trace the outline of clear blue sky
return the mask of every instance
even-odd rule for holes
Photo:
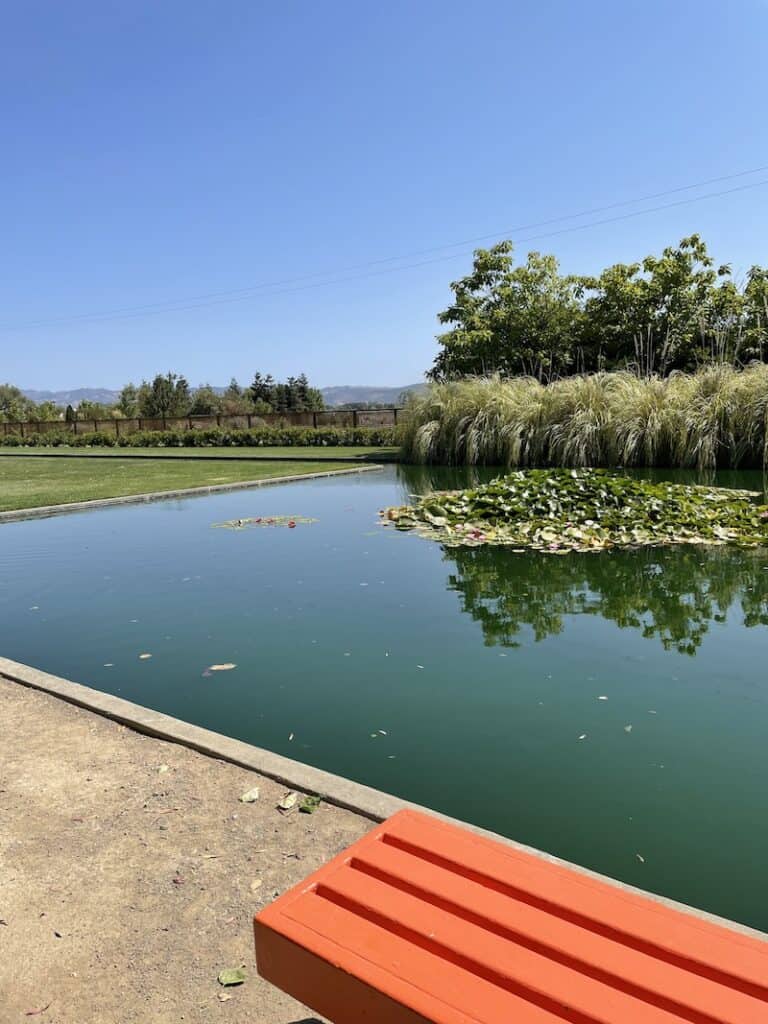
[[[305,371],[317,385],[360,383],[401,385],[419,379],[435,353],[436,312],[449,300],[448,283],[469,268],[471,246],[282,285],[265,294],[149,316],[135,316],[135,306],[199,303],[198,297],[339,270],[544,220],[768,164],[766,132],[768,1],[650,0],[635,2],[388,0],[384,3],[221,0],[27,0],[4,6],[0,28],[0,224],[0,325],[0,377],[28,387],[118,386],[169,368],[184,372],[192,383],[248,380],[257,369],[279,376]],[[632,260],[694,231],[702,231],[716,258],[742,269],[768,261],[768,185],[713,199],[520,245],[557,253],[566,271],[594,271],[611,262]],[[765,172],[655,201],[653,205],[768,178]],[[67,320],[18,330],[18,325],[125,309],[127,319]],[[519,234],[521,238],[585,222],[585,218]]]

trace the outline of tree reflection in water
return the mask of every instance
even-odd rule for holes
[[[695,547],[643,548],[630,551],[556,556],[533,552],[517,554],[508,549],[490,547],[442,548],[445,561],[456,566],[449,576],[449,588],[459,595],[463,610],[481,625],[486,645],[518,646],[523,629],[530,626],[536,641],[563,632],[565,616],[589,614],[603,617],[621,627],[639,630],[645,638],[658,639],[665,648],[694,656],[712,622],[723,622],[732,606],[739,606],[745,627],[768,626],[768,552],[745,551],[724,547]]]

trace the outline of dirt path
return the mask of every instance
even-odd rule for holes
[[[248,771],[138,733],[46,695],[0,679],[0,1023],[31,1021],[47,1024],[115,1024],[230,1021],[239,1024],[289,1024],[311,1018],[311,1013],[258,978],[253,961],[252,914],[369,829],[371,822],[325,804],[311,817],[294,810],[284,816],[275,808],[285,789]],[[216,980],[221,969],[246,965],[247,981],[237,988],[223,989]],[[238,797],[258,784],[259,802],[242,804]]]

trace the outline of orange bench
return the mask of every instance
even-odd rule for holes
[[[258,971],[266,979],[337,1024],[679,1024],[768,1024],[768,942],[715,924],[420,813],[400,811],[257,915],[254,922]]]

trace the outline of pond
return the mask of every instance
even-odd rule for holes
[[[445,550],[438,543],[378,526],[378,510],[435,486],[465,485],[470,474],[389,467],[380,472],[5,524],[0,529],[0,654],[428,805],[636,885],[768,931],[768,552],[685,547],[555,557],[486,547]],[[224,520],[275,515],[308,517],[293,528],[213,529]],[[759,474],[733,474],[717,482],[762,489]],[[210,665],[225,663],[237,668],[210,673]]]

